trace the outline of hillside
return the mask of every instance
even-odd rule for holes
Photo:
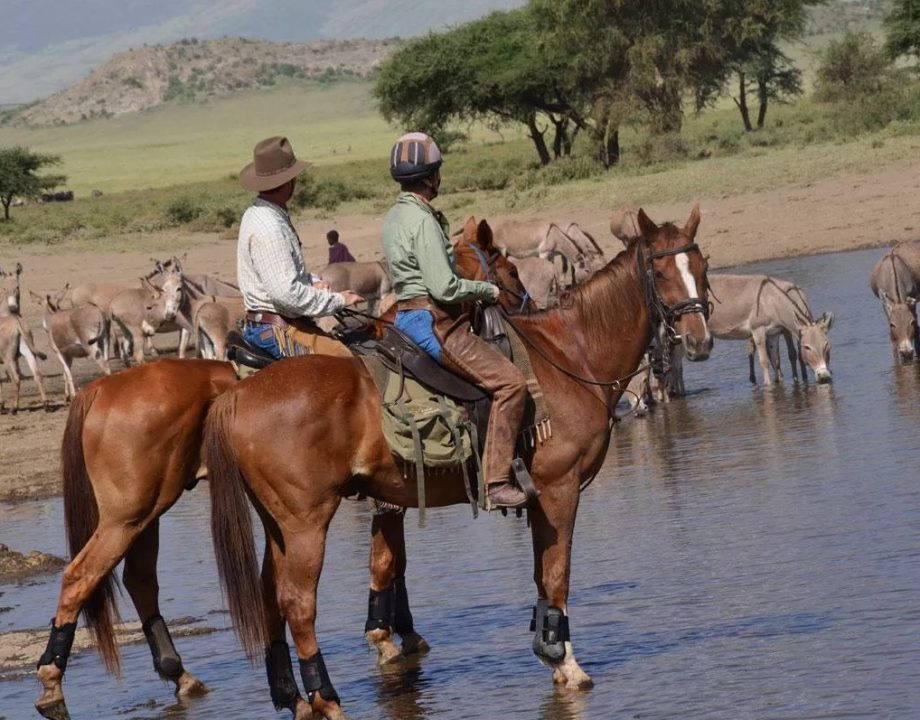
[[[198,101],[246,89],[271,87],[284,78],[327,78],[344,76],[365,77],[399,44],[397,40],[333,40],[314,43],[277,43],[236,38],[204,41],[188,39],[164,46],[145,47],[118,54],[78,82],[19,113],[18,118],[30,125],[49,125],[66,124],[97,118],[106,118],[149,109],[170,101]]]
[[[187,37],[210,39],[241,36],[281,42],[311,42],[328,39],[409,37],[470,20],[497,9],[508,9],[526,0],[440,0],[435,3],[418,0],[178,0],[82,0],[68,3],[61,0],[3,0],[0,18],[0,104],[21,104],[41,99],[68,86],[116,54],[132,48],[172,43]]]

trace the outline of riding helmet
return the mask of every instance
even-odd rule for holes
[[[442,156],[439,148],[431,137],[421,132],[412,132],[404,135],[397,140],[390,153],[390,172],[393,179],[401,183],[408,183],[420,181],[433,175],[440,167],[442,163]]]

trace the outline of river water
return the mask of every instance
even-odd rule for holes
[[[558,692],[530,652],[529,616],[534,597],[529,533],[523,520],[488,516],[472,522],[466,507],[430,511],[428,530],[417,529],[413,512],[407,521],[409,556],[408,586],[418,629],[434,647],[427,657],[381,673],[363,642],[369,517],[363,506],[345,503],[333,524],[320,591],[318,632],[332,678],[351,717],[401,720],[491,718],[555,720],[692,718],[767,719],[920,717],[920,493],[918,478],[920,368],[894,367],[881,310],[867,288],[868,272],[880,250],[765,263],[741,269],[792,278],[806,289],[816,314],[833,309],[838,319],[831,333],[833,386],[792,383],[767,390],[749,385],[744,342],[718,342],[709,362],[685,366],[689,397],[617,426],[605,468],[583,496],[576,532],[570,604],[572,634],[579,661],[597,684],[585,693]],[[176,641],[186,665],[213,689],[211,695],[181,706],[153,673],[146,644],[125,647],[123,680],[109,678],[92,651],[73,657],[64,687],[73,718],[275,718],[261,667],[249,668],[228,627],[211,555],[206,492],[194,491],[163,519],[160,566],[163,613],[168,618],[191,616],[218,632]],[[0,543],[64,554],[61,503],[57,501],[0,507]],[[54,577],[0,589],[0,632],[45,625],[54,611],[59,579]],[[0,718],[29,718],[38,685],[25,670],[0,679]]]

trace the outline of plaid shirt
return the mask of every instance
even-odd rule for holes
[[[340,294],[314,288],[312,276],[306,270],[299,238],[286,211],[273,203],[257,198],[243,215],[239,232],[237,274],[246,309],[255,312],[270,312],[287,317],[331,315],[344,307],[344,299]]]

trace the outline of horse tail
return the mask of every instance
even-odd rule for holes
[[[219,396],[210,409],[204,430],[204,454],[208,472],[211,503],[211,523],[214,551],[223,593],[229,604],[230,613],[236,633],[249,659],[254,662],[264,651],[266,645],[265,612],[249,505],[247,501],[245,483],[236,455],[229,441],[230,427],[236,415],[236,393],[231,391]]]
[[[99,524],[99,512],[92,484],[87,471],[83,445],[83,433],[85,421],[98,391],[94,384],[77,394],[71,405],[63,438],[61,454],[64,504],[64,516],[71,560],[76,558],[92,536]],[[113,626],[119,619],[114,595],[115,579],[111,570],[100,581],[83,606],[84,621],[92,633],[106,669],[117,676],[120,671],[120,659]]]

